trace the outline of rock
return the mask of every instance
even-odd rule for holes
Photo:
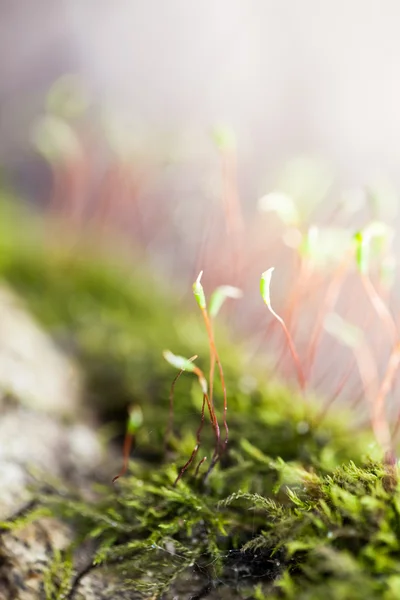
[[[88,421],[86,412],[81,408],[82,387],[78,367],[62,353],[26,310],[22,301],[9,289],[1,284],[0,292],[0,520],[6,521],[23,508],[32,498],[31,488],[34,478],[45,483],[57,479],[81,489],[97,476],[105,462],[104,450],[98,438],[94,421]],[[2,530],[0,541],[0,600],[31,600],[47,597],[45,590],[46,573],[57,551],[67,548],[73,539],[73,532],[58,519],[40,518],[20,529],[13,531]],[[89,576],[85,586],[91,586]]]
[[[18,402],[35,410],[62,416],[72,416],[79,407],[82,388],[79,371],[76,364],[70,359],[64,356],[51,339],[43,331],[33,318],[26,310],[22,301],[3,283],[0,288],[0,390],[5,395],[11,395],[16,398]]]
[[[54,519],[43,519],[39,521],[32,523],[15,533],[10,532],[2,535],[0,553],[0,600],[33,600],[44,597],[44,575],[51,561],[55,551],[64,549],[72,540],[71,533],[66,526]]]

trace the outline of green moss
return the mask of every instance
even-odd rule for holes
[[[177,589],[193,570],[202,573],[196,586],[229,588],[244,598],[320,598],[322,592],[329,598],[397,598],[400,575],[400,497],[398,489],[385,490],[386,471],[381,465],[370,463],[360,468],[352,463],[336,468],[329,476],[305,469],[301,465],[265,458],[265,478],[274,484],[263,495],[238,491],[221,500],[229,487],[229,468],[214,472],[205,490],[197,480],[186,478],[175,489],[172,485],[177,471],[172,465],[149,470],[148,465],[132,464],[133,475],[123,480],[116,490],[102,489],[97,505],[91,506],[76,498],[66,499],[56,495],[45,497],[42,501],[52,512],[74,524],[82,539],[93,538],[98,546],[92,563],[97,566],[107,565],[119,578],[121,590],[129,586],[142,591],[145,597],[160,597],[173,586]],[[256,473],[257,466],[252,464],[247,468]]]
[[[243,598],[329,599],[354,598],[398,598],[400,576],[398,488],[387,490],[387,473],[379,464],[365,461],[362,456],[371,451],[369,432],[352,433],[346,415],[330,415],[319,425],[315,405],[306,405],[295,392],[267,379],[247,363],[243,349],[233,348],[224,330],[216,334],[229,392],[229,449],[206,482],[189,471],[175,488],[172,484],[193,448],[202,405],[197,383],[189,373],[181,377],[176,388],[174,434],[166,452],[163,442],[168,416],[168,396],[173,373],[160,354],[166,347],[184,356],[199,354],[199,364],[207,368],[207,341],[199,313],[178,307],[160,281],[121,261],[109,261],[79,247],[69,252],[43,242],[43,235],[31,224],[24,239],[15,237],[17,219],[19,228],[25,217],[1,207],[0,234],[0,276],[21,294],[34,314],[60,343],[79,360],[85,380],[87,399],[104,421],[118,420],[122,434],[128,405],[140,404],[144,417],[129,475],[115,485],[96,489],[97,502],[89,504],[77,495],[52,493],[40,496],[40,507],[69,521],[77,532],[74,549],[90,539],[96,542],[92,568],[108,569],[117,576],[121,590],[131,586],[147,597],[175,594],[184,579],[197,576],[196,587],[229,589]],[[57,554],[46,575],[47,596],[52,598],[72,580],[70,557]],[[213,449],[212,427],[205,429],[199,457],[211,456]],[[250,390],[241,384],[243,374],[254,383]],[[216,406],[221,406],[221,391],[216,387]]]
[[[52,560],[46,569],[43,576],[43,589],[45,600],[62,600],[66,598],[68,593],[70,592],[73,579],[73,566],[72,555],[70,552],[64,553],[59,550],[55,549]]]

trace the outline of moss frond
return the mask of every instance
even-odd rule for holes
[[[71,591],[73,576],[73,566],[72,555],[70,552],[64,553],[57,549],[53,549],[53,557],[50,563],[45,570],[43,574],[43,589],[45,600],[63,600],[68,597],[69,592]]]

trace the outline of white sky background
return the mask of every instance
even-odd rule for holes
[[[0,9],[0,157],[17,156],[21,131],[27,129],[29,119],[21,107],[30,100],[34,107],[38,96],[56,75],[72,70],[80,70],[92,85],[99,99],[134,117],[150,129],[167,128],[177,132],[208,129],[217,122],[229,122],[238,133],[242,163],[249,179],[262,179],[264,171],[299,153],[318,154],[331,160],[344,183],[363,183],[376,171],[384,171],[400,185],[400,5],[397,0],[301,0],[57,0],[2,0]]]

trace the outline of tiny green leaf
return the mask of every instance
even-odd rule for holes
[[[303,239],[303,243],[301,249],[302,253],[309,258],[314,258],[318,254],[318,250],[320,234],[320,230],[317,226],[313,225],[309,227]]]
[[[193,292],[196,300],[199,306],[202,310],[206,310],[206,301],[204,291],[201,283],[201,279],[203,272],[204,271],[201,271],[193,285]]]
[[[354,237],[356,245],[356,260],[357,266],[362,274],[366,274],[369,268],[371,256],[377,257],[382,255],[389,247],[393,234],[393,229],[388,226],[384,223],[380,221],[373,221],[361,231],[357,232]]]
[[[194,359],[188,359],[178,355],[174,354],[167,349],[163,354],[164,359],[171,365],[179,370],[193,372],[195,371],[195,366],[192,361],[197,357],[192,358]]]
[[[51,164],[56,164],[61,160],[77,158],[81,155],[81,147],[77,136],[75,132],[68,122],[58,117],[50,115],[46,115],[36,122],[31,135],[31,140],[37,151]]]
[[[78,118],[88,109],[90,102],[89,94],[82,78],[74,74],[67,74],[57,79],[47,94],[46,103],[48,111],[52,115],[69,120]]]
[[[143,414],[140,406],[132,406],[129,412],[129,417],[127,427],[127,433],[134,434],[139,430],[143,423]]]
[[[356,263],[360,273],[365,274],[368,272],[369,262],[369,247],[366,241],[362,231],[358,231],[354,236],[354,240],[356,245],[356,251],[355,249],[356,257]]]
[[[274,271],[274,266],[262,273],[260,284],[260,290],[262,298],[267,307],[271,310],[270,289],[271,280],[273,271]]]
[[[225,285],[217,288],[213,293],[210,299],[209,308],[209,313],[212,318],[215,318],[224,302],[228,298],[237,299],[242,297],[242,291],[238,288],[231,286]]]

